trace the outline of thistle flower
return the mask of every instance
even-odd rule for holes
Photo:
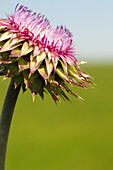
[[[33,13],[26,7],[17,5],[14,12],[14,15],[8,16],[8,19],[0,19],[0,75],[4,75],[5,78],[10,77],[12,78],[15,86],[15,89],[21,83],[24,93],[28,88],[32,91],[33,99],[37,93],[44,99],[44,92],[48,91],[54,100],[55,102],[59,101],[59,96],[65,99],[69,100],[65,93],[67,92],[79,98],[81,98],[73,92],[72,93],[71,89],[67,86],[73,84],[77,86],[84,87],[89,87],[87,84],[92,82],[89,81],[90,77],[84,72],[79,68],[79,63],[75,57],[76,55],[75,50],[73,44],[72,35],[69,30],[61,26],[54,28],[50,25],[49,21],[45,17],[40,14]]]

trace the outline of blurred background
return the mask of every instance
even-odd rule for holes
[[[61,103],[56,106],[49,95],[45,94],[45,99],[43,102],[38,95],[33,103],[31,94],[29,90],[23,94],[21,91],[17,102],[10,131],[6,162],[6,170],[76,170],[113,170],[113,88],[113,0],[78,0],[59,0],[55,1],[49,0],[48,1],[44,0],[40,1],[34,0],[14,0],[16,1],[8,0],[10,1],[5,0],[1,2],[0,11],[0,18],[6,18],[6,14],[12,14],[17,3],[23,4],[35,12],[43,14],[48,18],[53,26],[62,25],[66,26],[73,34],[74,43],[78,50],[78,56],[77,58],[79,61],[84,60],[89,62],[82,66],[83,70],[90,74],[94,79],[96,84],[95,88],[86,90],[78,87],[72,87],[74,91],[85,99],[82,102],[73,97],[69,96],[71,100],[71,103],[66,102],[61,100]],[[4,99],[10,80],[2,81],[2,77],[0,77],[0,110],[1,110]]]

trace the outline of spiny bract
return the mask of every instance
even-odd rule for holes
[[[91,82],[89,81],[90,77],[80,69],[79,64],[75,56],[75,50],[73,46],[72,39],[72,34],[67,29],[62,26],[54,28],[52,27],[47,19],[39,14],[34,13],[26,7],[17,5],[14,12],[14,15],[8,17],[8,19],[0,19],[0,75],[4,75],[5,78],[10,77],[14,80],[15,89],[20,83],[22,86],[24,92],[28,87],[31,91],[34,98],[37,93],[43,98],[44,96],[44,92],[48,91],[51,95],[55,102],[59,101],[58,95],[65,99],[69,100],[65,93],[65,91],[77,97],[80,97],[70,90],[67,85],[69,84],[73,84],[77,86],[84,87],[90,87],[86,84]]]

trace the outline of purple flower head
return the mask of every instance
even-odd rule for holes
[[[72,35],[69,30],[61,26],[54,28],[51,26],[47,18],[39,14],[34,13],[26,7],[17,5],[14,12],[14,15],[8,17],[8,19],[0,19],[0,75],[4,75],[6,77],[11,77],[14,81],[15,87],[22,83],[23,92],[28,88],[31,90],[33,97],[38,93],[42,98],[44,97],[43,93],[48,90],[55,102],[60,99],[57,97],[60,96],[69,100],[65,93],[65,91],[77,97],[80,97],[70,90],[67,85],[72,84],[82,87],[89,87],[86,83],[92,83],[88,80],[90,77],[80,69],[79,64],[75,56],[76,54],[73,45]]]

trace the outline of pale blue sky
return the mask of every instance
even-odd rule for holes
[[[74,43],[79,50],[80,57],[78,58],[85,60],[104,60],[106,59],[110,61],[113,57],[113,0],[2,0],[0,7],[0,18],[5,18],[5,13],[9,14],[13,13],[15,7],[17,3],[19,3],[29,7],[29,8],[35,12],[43,14],[50,20],[51,24],[55,27],[61,24],[65,26],[73,33],[73,37]]]

